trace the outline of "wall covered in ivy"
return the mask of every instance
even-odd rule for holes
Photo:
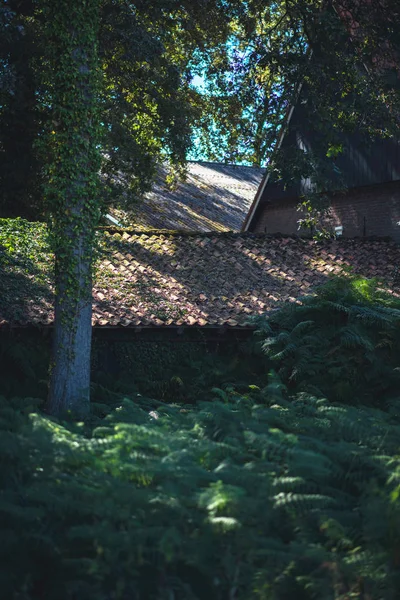
[[[159,335],[156,339],[137,336],[116,339],[111,336],[94,336],[92,356],[92,383],[94,387],[124,393],[136,393],[169,402],[190,402],[205,399],[208,391],[215,387],[247,387],[251,378],[255,382],[266,377],[268,370],[265,357],[260,353],[256,340],[250,333],[248,338],[239,339],[229,338],[219,341],[207,339],[191,339],[167,338]],[[49,355],[51,347],[51,330],[27,329],[5,332],[0,335],[0,394],[45,398],[47,393]]]

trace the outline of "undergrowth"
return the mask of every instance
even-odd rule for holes
[[[206,600],[300,600],[395,599],[399,588],[400,524],[399,504],[394,502],[400,479],[399,445],[400,433],[400,402],[393,402],[387,411],[341,406],[304,394],[287,399],[281,386],[272,380],[270,386],[260,391],[253,386],[246,395],[217,390],[212,401],[184,408],[136,397],[119,399],[115,404],[95,404],[91,423],[60,423],[33,412],[35,400],[0,400],[0,469],[1,585],[3,597],[30,600],[125,600]]]
[[[266,385],[268,375],[265,358],[253,340],[209,345],[203,342],[146,341],[110,342],[94,338],[92,352],[92,397],[96,399],[107,396],[108,392],[123,394],[139,393],[145,396],[168,402],[195,403],[214,387],[233,387],[238,390],[247,388],[249,380],[261,385]],[[41,335],[39,331],[23,331],[17,332],[4,332],[0,337],[0,393],[7,397],[31,395],[45,399],[47,392],[48,366],[50,362],[51,334]]]
[[[0,586],[2,597],[20,600],[260,600],[397,600],[400,587],[400,400],[398,393],[399,307],[396,299],[381,291],[377,282],[351,278],[331,282],[299,306],[286,308],[259,322],[261,341],[275,368],[267,377],[269,362],[265,360],[265,374],[245,385],[240,368],[227,362],[216,378],[210,361],[191,365],[195,387],[186,387],[185,400],[194,392],[197,403],[186,404],[172,386],[159,396],[174,403],[149,398],[127,380],[112,389],[98,382],[93,385],[92,416],[84,423],[54,420],[40,413],[40,399],[0,397]],[[7,360],[18,362],[18,353]]]
[[[257,320],[264,352],[274,364],[278,374],[291,391],[306,391],[321,396],[328,396],[331,401],[357,402],[381,405],[397,395],[400,383],[400,300],[382,289],[377,280],[354,277],[338,278],[321,287],[314,295],[304,299],[301,305],[288,305],[268,318],[264,317]]]

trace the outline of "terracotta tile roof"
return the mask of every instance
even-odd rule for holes
[[[165,169],[161,169],[151,192],[129,213],[114,211],[113,215],[123,220],[125,224],[132,223],[135,227],[195,231],[240,231],[252,201],[256,193],[264,172],[262,168],[202,162],[189,162],[187,180],[179,182],[174,192],[168,189],[165,180],[167,173]]]
[[[118,233],[106,230],[99,234],[101,242],[101,258],[98,265],[93,295],[93,324],[97,326],[245,326],[249,316],[259,314],[277,307],[282,302],[294,302],[333,275],[351,271],[368,277],[379,276],[391,284],[395,267],[400,264],[400,247],[391,242],[346,240],[318,242],[287,237],[279,237],[251,234],[185,234],[173,232],[140,233],[123,230]],[[19,258],[5,261],[0,253],[0,325],[50,324],[53,320],[51,275],[49,265],[50,255],[43,253],[32,262]]]

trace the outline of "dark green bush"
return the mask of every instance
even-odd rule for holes
[[[376,280],[353,277],[333,280],[319,289],[315,295],[303,300],[302,305],[290,305],[277,312],[270,318],[261,318],[258,323],[265,353],[274,363],[278,374],[291,391],[306,391],[328,397],[333,401],[373,403],[381,405],[387,400],[397,395],[400,383],[400,301],[380,288]]]
[[[19,331],[2,331],[0,335],[0,394],[7,396],[22,396],[33,395],[44,399],[47,394],[47,384],[50,359],[50,336],[38,331],[29,332],[23,329]]]
[[[259,322],[265,349],[278,366],[266,385],[263,377],[254,380],[258,385],[246,386],[241,382],[249,365],[189,357],[185,398],[195,394],[196,405],[169,404],[144,398],[129,381],[116,383],[113,391],[99,384],[94,385],[92,418],[87,423],[59,422],[39,414],[40,400],[0,397],[0,587],[3,598],[21,600],[303,600],[396,600],[400,586],[400,403],[398,399],[399,313],[397,301],[379,290],[377,283],[355,278],[331,283],[301,305],[284,309]],[[5,351],[4,357],[26,370],[23,363]],[[123,385],[135,392],[129,397],[120,397]],[[164,375],[161,368],[150,388]],[[162,396],[173,398],[172,386]],[[206,391],[220,381],[224,387]]]
[[[395,499],[399,473],[400,405],[394,402],[385,412],[376,409],[341,406],[303,394],[286,401],[278,382],[263,390],[251,389],[244,395],[215,390],[218,398],[195,407],[180,408],[142,399],[122,399],[115,407],[95,405],[91,424],[62,424],[34,413],[35,403],[29,400],[0,401],[0,535],[1,583],[2,597],[29,600],[191,600],[300,600],[395,599],[399,590],[400,510],[389,498]]]
[[[265,358],[253,341],[210,344],[195,342],[153,341],[117,341],[99,340],[94,337],[92,361],[93,398],[98,398],[113,392],[130,394],[136,392],[146,396],[169,402],[193,403],[202,398],[214,387],[233,386],[237,389],[246,389],[249,381],[256,381],[260,386],[267,383],[267,370],[265,366]],[[8,397],[33,395],[44,399],[47,393],[48,370],[50,361],[51,331],[23,330],[4,332],[0,335],[0,393]]]
[[[194,403],[202,399],[214,387],[233,386],[237,389],[246,389],[249,381],[256,381],[261,385],[267,382],[265,358],[251,338],[246,342],[231,341],[212,345],[205,342],[151,341],[107,342],[95,343],[93,373],[93,382],[111,390],[121,393],[138,392],[145,396],[169,402]],[[115,370],[107,373],[104,367],[104,356],[108,357]]]

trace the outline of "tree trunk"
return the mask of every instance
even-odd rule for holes
[[[48,136],[52,159],[48,169],[48,182],[46,192],[50,216],[50,228],[55,258],[55,290],[56,294],[53,351],[47,407],[48,412],[58,416],[69,412],[80,419],[88,414],[90,406],[90,375],[93,243],[100,212],[97,194],[99,165],[98,138],[99,125],[98,112],[98,69],[97,44],[99,9],[99,0],[71,3],[67,0],[44,0],[49,44],[48,63],[51,69],[53,129]]]
[[[77,262],[73,275],[79,283],[80,297],[71,297],[68,293],[68,284],[69,274],[56,266],[56,284],[55,321],[53,343],[53,349],[48,402],[48,410],[51,414],[60,415],[69,412],[78,417],[83,417],[88,414],[90,406],[90,382],[91,328],[92,305],[91,296],[92,289],[91,272],[91,264],[84,257],[82,248],[86,245],[82,236],[74,241],[74,249]]]

